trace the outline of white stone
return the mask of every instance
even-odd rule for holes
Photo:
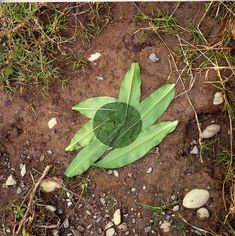
[[[8,186],[13,186],[17,183],[12,174],[7,178],[5,185]]]
[[[213,105],[219,105],[223,103],[224,101],[222,92],[217,92],[214,94]]]
[[[148,167],[146,170],[147,174],[150,174],[152,172],[153,168],[152,167]]]
[[[216,124],[212,124],[208,126],[203,130],[202,134],[202,138],[206,139],[211,138],[217,134],[220,130],[221,129],[220,125]]]
[[[114,236],[115,234],[116,233],[114,228],[109,228],[106,232],[106,236]]]
[[[107,173],[109,175],[111,175],[113,172],[113,170],[108,170]]]
[[[207,203],[208,200],[210,195],[208,191],[203,189],[194,189],[187,193],[183,200],[183,206],[186,208],[190,209],[194,209],[199,208],[203,206]]]
[[[57,189],[61,188],[60,184],[52,180],[46,179],[42,181],[40,185],[41,189],[43,192],[47,192],[47,193],[55,191]]]
[[[69,228],[69,222],[68,218],[66,218],[63,224],[63,226],[65,229]]]
[[[121,211],[122,210],[118,209],[114,212],[114,216],[112,221],[113,221],[115,225],[119,225],[121,222]]]
[[[113,172],[114,176],[118,178],[119,176],[119,172],[117,170],[113,170]]]
[[[198,155],[199,154],[199,150],[197,146],[195,145],[190,152],[190,154]]]
[[[174,206],[172,210],[175,212],[179,210],[180,209],[179,205],[175,205],[177,206]]]
[[[46,205],[45,208],[50,211],[53,212],[57,211],[56,210],[56,207],[55,207],[51,205]]]
[[[48,126],[51,130],[53,128],[57,125],[57,121],[56,118],[53,118],[48,121]]]
[[[20,167],[21,170],[20,173],[23,178],[26,174],[26,165],[25,164],[21,164]]]
[[[156,53],[152,53],[149,55],[149,59],[153,62],[158,62],[161,60],[157,57]]]
[[[105,198],[101,197],[103,198],[100,198],[100,202],[104,205],[106,204],[106,202]]]
[[[102,55],[98,52],[95,53],[90,55],[91,56],[87,59],[91,62],[92,62],[100,58],[101,56]]]
[[[160,229],[163,229],[161,230],[165,233],[170,232],[170,230],[171,224],[167,221],[165,221],[161,224]]]
[[[206,220],[208,219],[210,215],[209,214],[209,210],[208,212],[207,208],[204,207],[197,210],[197,215],[198,219],[203,220],[201,221]]]

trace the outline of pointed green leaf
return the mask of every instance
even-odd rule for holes
[[[174,98],[175,90],[175,84],[166,84],[158,89],[142,101],[138,107],[137,105],[137,109],[140,113],[142,121],[142,127],[145,128],[153,124],[166,110],[173,99]]]
[[[118,101],[121,102],[123,102],[129,105],[135,106],[139,104],[140,100],[140,96],[141,94],[140,90],[141,82],[140,72],[140,68],[138,63],[132,63],[131,67],[125,75],[123,80],[122,80],[120,89]]]
[[[73,106],[72,109],[78,111],[85,116],[89,118],[94,118],[96,111],[106,104],[116,102],[117,100],[116,98],[104,96],[100,96],[102,97],[95,97],[89,98],[83,101],[82,101],[78,104]]]
[[[93,137],[94,137],[93,126],[93,120],[90,120],[80,129],[78,131],[71,140],[70,144],[68,146],[65,150],[68,151],[72,151],[80,149],[82,147],[84,147],[89,144]]]
[[[71,177],[82,174],[84,172],[98,160],[108,148],[109,147],[101,143],[98,139],[94,138],[92,142],[91,142],[83,149],[79,152],[69,165],[64,174],[68,177]]]
[[[119,168],[127,165],[139,159],[144,155],[152,148],[160,143],[169,133],[173,132],[176,127],[178,123],[178,121],[173,121],[175,122],[166,121],[168,122],[162,122],[158,124],[154,125],[151,126],[145,129],[141,132],[136,140],[131,144],[125,147],[116,149],[112,151],[106,156],[104,158],[93,165],[94,166],[102,168]]]

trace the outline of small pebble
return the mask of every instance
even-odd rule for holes
[[[219,105],[223,103],[224,101],[223,94],[221,92],[217,92],[214,94],[213,105]]]
[[[90,55],[91,56],[87,59],[91,62],[92,62],[100,58],[101,56],[102,55],[98,52],[95,53]]]
[[[81,232],[83,232],[85,229],[83,226],[79,225],[78,224],[77,229]]]
[[[144,232],[146,233],[150,233],[151,231],[151,226],[148,226],[144,228]]]
[[[20,173],[23,178],[26,174],[26,165],[24,164],[20,164],[20,171],[21,169]]]
[[[205,130],[203,130],[202,134],[202,138],[206,139],[214,137],[220,130],[221,129],[220,125],[216,124],[212,124],[210,125],[205,128]]]
[[[57,211],[56,210],[56,207],[55,207],[51,205],[46,205],[45,208],[50,211],[53,212]]]
[[[59,230],[55,229],[52,231],[53,236],[59,236]]]
[[[177,206],[174,206],[172,210],[175,212],[179,210],[180,206],[179,208],[179,205],[175,205]]]
[[[203,207],[203,208],[198,209],[196,214],[197,214],[198,219],[202,220],[203,221],[208,219],[210,215],[209,214],[209,210],[208,212],[207,208]]]
[[[109,175],[111,175],[113,172],[113,170],[108,170],[107,173]]]
[[[63,224],[63,226],[65,229],[69,228],[69,221],[67,217]]]
[[[88,210],[86,210],[86,214],[90,216],[91,216],[91,212]]]
[[[47,150],[47,153],[50,155],[53,153],[52,150]]]
[[[41,162],[44,160],[45,156],[43,155],[41,155],[39,159]]]
[[[135,192],[136,190],[136,188],[131,188],[131,192]]]
[[[146,170],[147,174],[150,174],[152,172],[153,168],[152,167],[148,167]]]
[[[109,228],[106,232],[106,236],[114,236],[115,234],[116,233],[114,228]]]
[[[13,186],[17,183],[12,174],[7,178],[7,179],[5,183],[6,186]]]
[[[126,232],[128,228],[127,229],[127,224],[128,223],[124,222],[118,226],[118,229],[122,232]]]
[[[160,61],[160,60],[156,54],[157,53],[152,53],[149,55],[149,59],[153,62],[155,63]]]
[[[11,232],[10,228],[6,228],[5,231],[5,232],[9,234],[10,232],[11,234]]]
[[[105,226],[105,230],[106,230],[110,228],[114,225],[112,221],[109,221]]]
[[[118,178],[119,176],[119,172],[117,170],[113,170],[113,172],[114,176]]]
[[[160,229],[162,229],[164,233],[170,232],[170,230],[171,224],[167,221],[163,221],[163,222],[160,227]]]
[[[22,190],[21,187],[18,187],[16,190],[16,194],[21,194]]]
[[[199,154],[199,150],[197,146],[195,145],[190,152],[190,154],[198,155]]]
[[[89,224],[90,225],[86,226],[86,229],[89,230],[91,229],[92,225],[93,224]]]
[[[106,204],[106,202],[105,198],[101,197],[103,198],[100,198],[100,202],[104,205]]]
[[[53,118],[48,121],[48,125],[49,129],[53,129],[57,124],[57,122],[56,118]]]
[[[96,76],[95,78],[100,81],[103,81],[104,79],[104,78],[100,76]]]
[[[147,188],[144,184],[143,189],[144,190],[148,189]]]

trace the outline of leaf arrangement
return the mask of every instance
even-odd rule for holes
[[[140,101],[141,91],[141,85],[140,68],[138,63],[133,63],[122,81],[118,98],[108,97],[93,97],[85,100],[74,106],[72,109],[78,111],[82,114],[91,119],[75,134],[65,151],[70,151],[81,150],[69,165],[65,172],[65,176],[72,177],[84,173],[88,168],[92,166],[100,168],[104,168],[113,169],[125,166],[141,158],[151,149],[160,143],[170,133],[174,131],[177,125],[178,121],[165,121],[157,124],[153,124],[167,109],[174,97],[175,91],[175,84],[166,84],[155,91],[142,101]]]

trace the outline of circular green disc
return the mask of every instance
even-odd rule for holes
[[[142,124],[141,117],[138,111],[132,106],[125,103],[119,102],[109,103],[101,107],[96,113],[94,118],[93,127],[94,132],[96,137],[104,144],[111,147],[118,148],[126,146],[130,144],[135,141],[142,128]]]

